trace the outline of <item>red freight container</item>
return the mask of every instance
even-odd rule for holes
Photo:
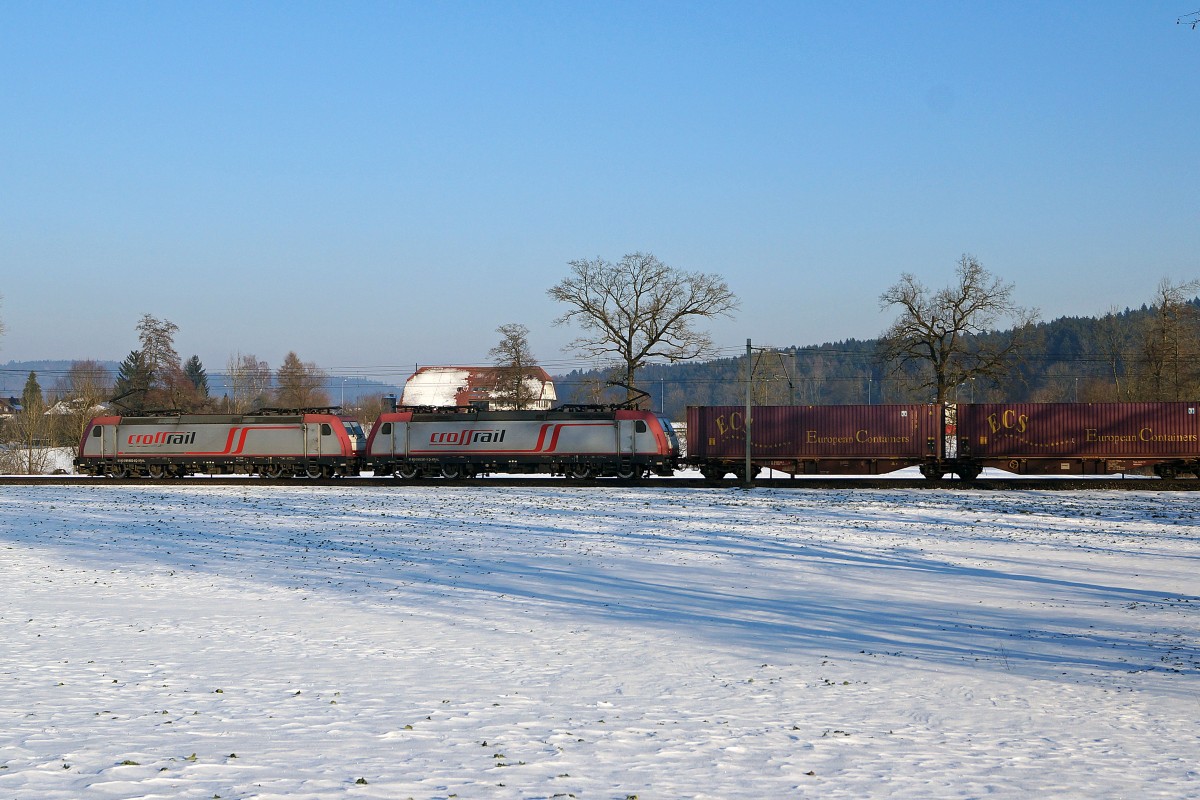
[[[753,406],[751,454],[755,468],[770,468],[792,474],[880,474],[936,460],[936,446],[941,417],[938,406],[915,404],[905,405],[805,406]],[[729,472],[742,473],[745,457],[745,408],[740,406],[688,407],[687,418],[688,455],[685,463],[700,468],[707,477],[719,477]]]
[[[958,459],[1019,473],[1120,473],[1158,464],[1160,474],[1171,475],[1194,466],[1200,455],[1200,402],[1141,402],[1135,403],[979,404],[958,406]]]

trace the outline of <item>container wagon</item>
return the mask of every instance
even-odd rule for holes
[[[1130,403],[960,404],[957,408],[957,465],[952,468],[965,477],[974,477],[983,466],[1020,474],[1113,474],[1150,469],[1161,478],[1173,478],[1186,473],[1200,476],[1200,402],[1134,402]]]
[[[901,405],[801,406],[753,406],[751,413],[751,478],[765,467],[790,474],[882,474],[917,465],[927,477],[942,477],[939,442],[943,427],[941,408],[935,405],[911,404]],[[699,469],[706,479],[717,480],[731,473],[740,479],[745,479],[746,431],[744,406],[692,406],[687,409],[688,452],[683,464]]]
[[[203,414],[136,416],[105,416],[92,419],[84,432],[74,464],[79,473],[123,478],[138,477],[164,478],[197,474],[255,474],[271,478],[305,476],[313,478],[359,474],[360,460],[366,437],[355,418],[334,413],[335,409],[306,410],[268,410],[246,415]]]
[[[668,420],[651,412],[586,406],[566,406],[547,411],[488,411],[469,408],[403,409],[381,415],[370,432],[363,466],[378,475],[390,475],[401,481],[434,476],[452,480],[494,473],[550,473],[579,479],[606,476],[633,479],[652,473],[665,476],[672,475],[679,457],[679,443]]]

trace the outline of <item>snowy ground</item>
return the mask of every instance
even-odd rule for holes
[[[7,486],[0,495],[0,774],[1,798],[715,798],[1200,798],[1200,497],[1188,493],[1013,493],[674,489],[408,488],[267,487],[249,481],[245,487]]]

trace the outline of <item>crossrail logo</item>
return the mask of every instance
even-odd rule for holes
[[[178,432],[161,431],[151,434],[129,434],[127,441],[129,445],[137,447],[174,446],[193,444],[196,439],[196,431]]]
[[[460,431],[435,432],[430,435],[430,445],[449,446],[461,446],[479,443],[502,443],[505,437],[506,429],[469,429]]]

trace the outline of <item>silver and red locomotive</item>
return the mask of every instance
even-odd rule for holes
[[[156,478],[197,474],[255,474],[273,478],[304,476],[315,478],[359,474],[365,435],[356,419],[325,409],[261,410],[247,415],[203,414],[162,414],[142,416],[108,416],[93,418],[84,433],[74,466],[82,474]]]
[[[668,420],[650,411],[589,406],[565,406],[546,411],[484,411],[471,408],[405,409],[382,414],[371,431],[364,456],[364,468],[405,481],[431,475],[454,479],[494,473],[523,474],[559,474],[578,479],[607,476],[631,479],[650,474],[672,476],[679,457],[679,442]]]

